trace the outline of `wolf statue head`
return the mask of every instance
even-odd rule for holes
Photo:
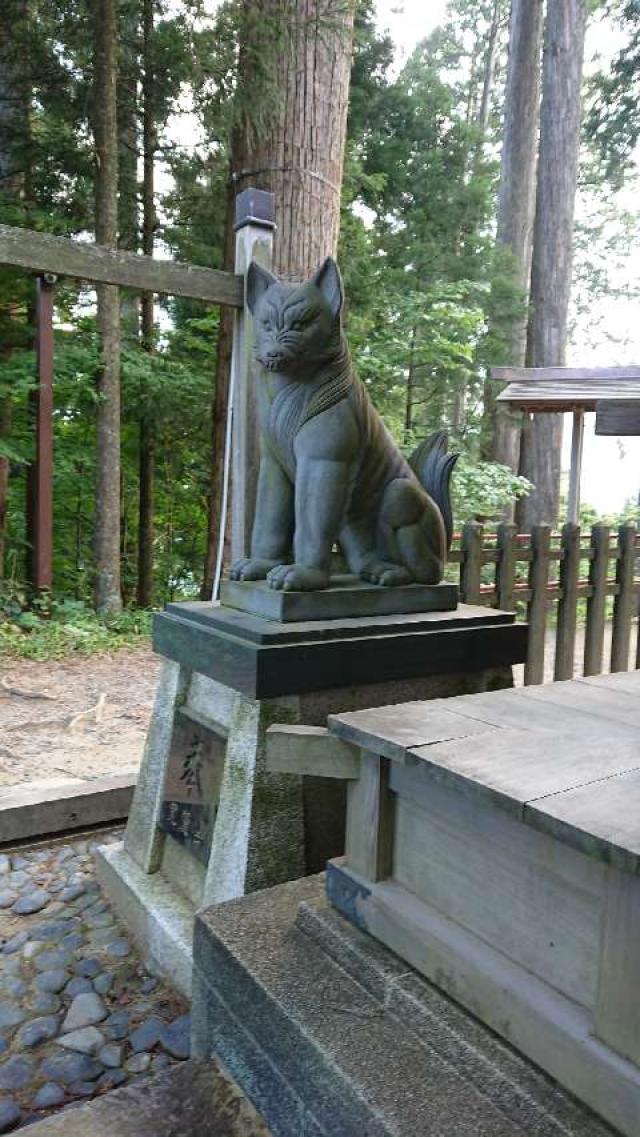
[[[302,381],[313,378],[319,369],[344,352],[341,319],[344,297],[341,276],[336,262],[329,256],[307,281],[300,283],[283,282],[254,261],[250,265],[247,280],[247,303],[255,322],[254,350],[257,361],[267,370]]]

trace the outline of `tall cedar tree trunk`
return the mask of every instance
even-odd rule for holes
[[[507,253],[509,263],[505,270],[516,296],[522,300],[521,313],[514,313],[511,304],[508,311],[500,313],[495,304],[492,322],[494,330],[504,345],[504,362],[513,366],[524,366],[526,353],[527,316],[531,271],[532,236],[535,212],[536,182],[540,104],[540,62],[544,21],[544,0],[512,0],[509,48],[497,231],[497,242]],[[486,458],[519,470],[521,420],[495,401],[496,386],[489,381],[485,389],[485,408]]]
[[[150,399],[146,400],[139,424],[139,491],[137,603],[144,608],[152,604],[153,586],[154,502],[155,446],[155,429]],[[154,109],[153,39],[154,23],[153,0],[143,0],[143,199],[142,252],[149,256],[153,255],[156,223],[154,189],[155,157],[157,145]],[[141,302],[141,325],[143,345],[148,352],[154,351],[154,293],[144,293]]]
[[[29,96],[30,88],[29,71],[19,46],[26,38],[28,10],[26,0],[4,0],[0,7],[0,201],[13,202],[20,198],[24,200],[25,180],[21,157],[26,157],[27,144],[26,133],[29,117]],[[0,581],[4,578],[10,466],[9,458],[0,454]],[[9,302],[0,308],[0,326],[3,330],[3,341],[0,345],[0,363],[11,355],[17,338],[13,330],[17,316],[16,306]],[[0,398],[0,444],[9,442],[13,417],[13,404],[10,397]]]
[[[122,606],[120,580],[120,313],[118,287],[101,285],[97,288],[99,333],[101,345],[101,365],[98,377],[96,520],[95,547],[95,607],[101,613],[118,612]],[[95,226],[97,243],[110,248],[116,248],[118,231],[118,136],[117,113],[118,51],[118,0],[97,0],[94,6],[95,43],[94,66],[94,128],[96,155],[95,201]]]
[[[540,151],[538,169],[531,283],[531,312],[528,331],[527,362],[529,366],[564,366],[566,359],[567,328],[572,275],[574,217],[582,108],[581,90],[587,13],[586,0],[548,0],[544,48]],[[560,466],[563,418],[561,414],[539,414],[527,423],[523,436],[521,470],[535,485],[531,495],[519,502],[518,519],[521,530],[528,531],[537,523],[555,524],[558,515]]]
[[[244,0],[245,30],[241,47],[237,122],[233,133],[225,250],[225,269],[234,268],[233,210],[236,193],[251,185],[275,193],[275,219],[274,272],[289,279],[305,279],[326,256],[337,254],[340,217],[340,198],[346,130],[355,4],[350,0]],[[224,308],[220,329],[213,420],[214,445],[207,552],[202,594],[205,599],[211,595],[220,521],[220,504],[232,323]]]

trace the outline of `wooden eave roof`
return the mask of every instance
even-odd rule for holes
[[[496,400],[531,412],[594,411],[599,400],[611,400],[640,401],[640,366],[630,366],[583,368],[560,367],[556,368],[528,368],[496,367],[491,369],[491,378],[509,384],[498,396]]]

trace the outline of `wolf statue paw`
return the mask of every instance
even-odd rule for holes
[[[266,579],[269,572],[277,563],[276,561],[254,558],[239,558],[231,567],[229,575],[231,580],[246,581]]]
[[[267,578],[270,588],[287,591],[313,591],[326,588],[329,584],[329,575],[326,571],[298,564],[285,564],[273,568],[269,573]]]
[[[362,568],[359,576],[365,581],[378,585],[389,587],[408,584],[412,582],[412,576],[404,566],[381,561],[374,561]]]

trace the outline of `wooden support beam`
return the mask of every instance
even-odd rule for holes
[[[37,287],[36,333],[37,367],[38,384],[35,393],[35,413],[36,455],[33,485],[34,499],[32,578],[31,585],[36,594],[51,591],[52,586],[53,534],[53,366],[54,350],[53,315],[55,276],[48,275],[39,277]]]
[[[584,411],[576,410],[573,414],[573,422],[570,471],[569,483],[567,520],[570,524],[579,525],[580,493],[584,432]]]
[[[269,771],[274,772],[352,780],[360,778],[360,764],[359,749],[331,734],[326,728],[300,725],[276,725],[268,729],[266,738],[267,748],[266,764]]]
[[[241,309],[244,302],[244,283],[241,277],[232,273],[153,258],[41,233],[13,226],[0,225],[0,263],[23,269],[42,275],[50,273],[94,283],[110,284],[154,293],[187,297]]]

